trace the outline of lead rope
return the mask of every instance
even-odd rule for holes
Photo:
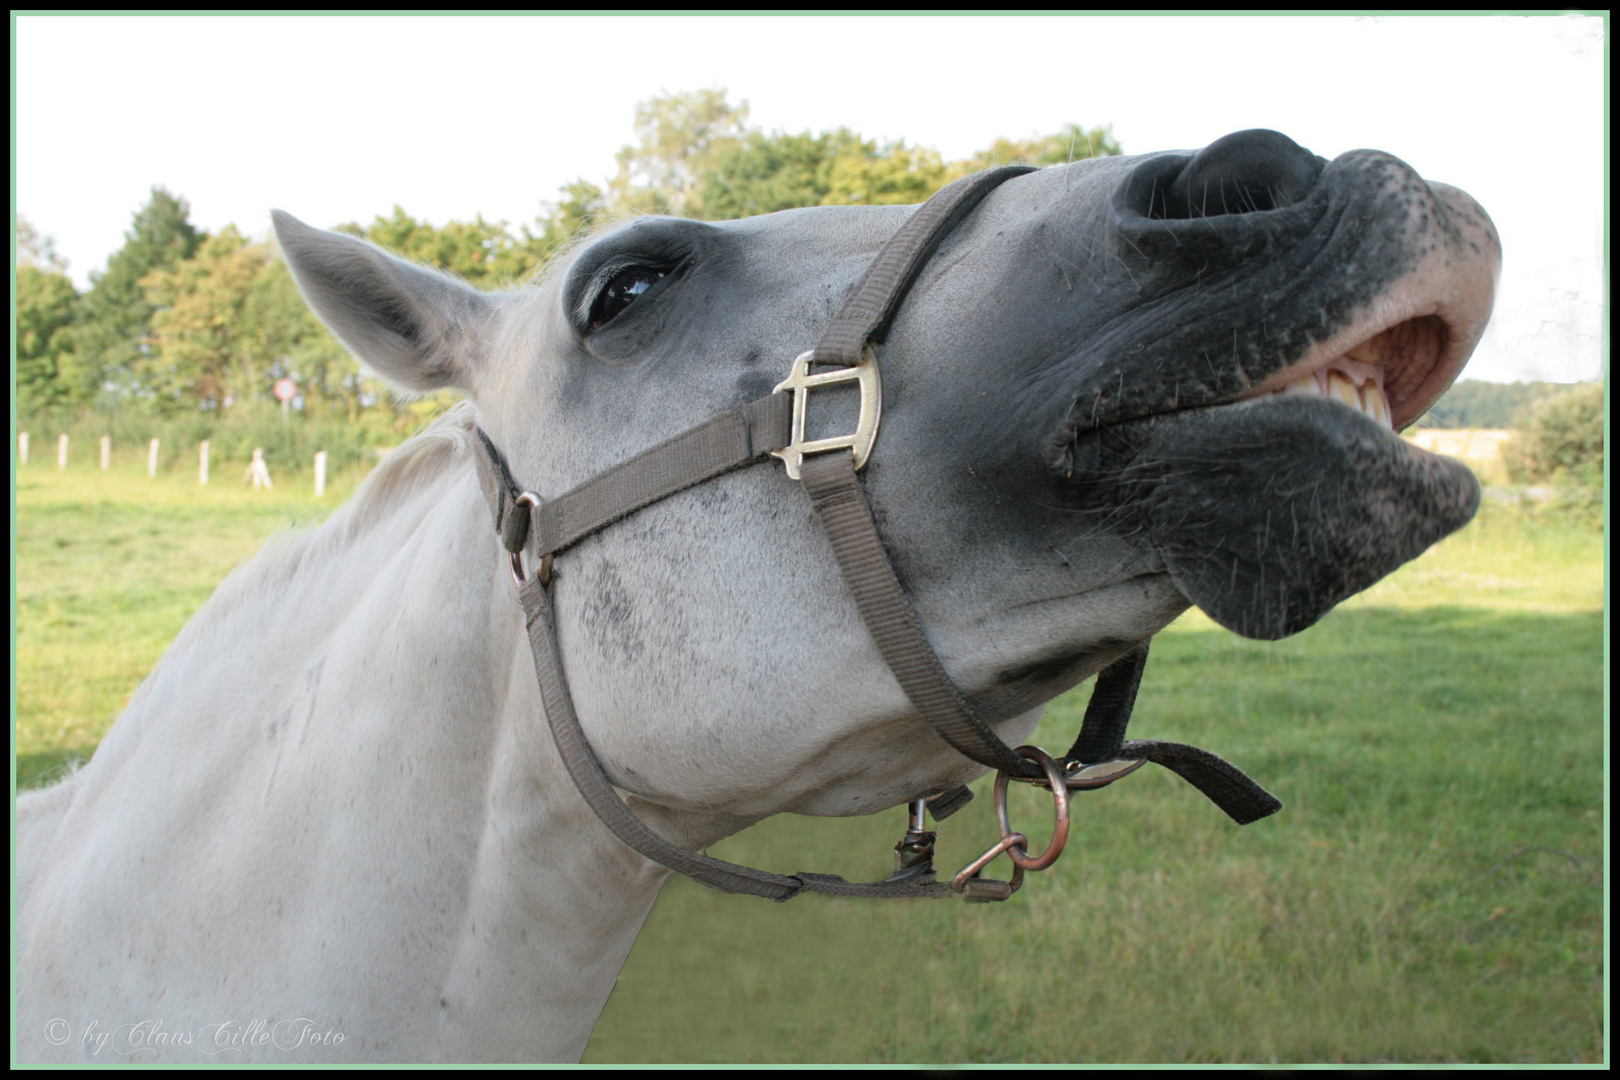
[[[780,902],[806,890],[846,896],[894,898],[961,896],[971,900],[1002,900],[1016,891],[1026,869],[1042,869],[1056,859],[1067,831],[1069,790],[1105,786],[1150,760],[1165,765],[1190,781],[1242,825],[1274,812],[1282,805],[1234,766],[1205,751],[1175,743],[1123,740],[1148,650],[1144,642],[1100,673],[1079,737],[1062,764],[1033,747],[1010,748],[971,710],[929,645],[886,556],[857,475],[876,431],[878,383],[871,346],[882,342],[907,291],[944,237],[993,187],[1031,169],[1014,165],[958,180],[927,201],[885,245],[815,349],[801,357],[779,392],[724,413],[602,473],[550,502],[518,488],[495,444],[479,429],[478,475],[512,565],[549,726],[565,767],[588,805],[619,839],[649,859],[723,891],[760,895]],[[620,800],[580,726],[562,666],[551,594],[553,558],[571,544],[666,496],[769,455],[782,458],[790,475],[802,478],[866,625],[916,710],[951,747],[998,772],[995,795],[1003,837],[948,884],[933,880],[933,834],[925,829],[925,810],[941,821],[973,797],[964,787],[911,802],[907,834],[896,847],[896,873],[882,882],[851,883],[838,876],[803,872],[788,876],[748,868],[680,848],[652,832]],[[856,436],[808,443],[803,440],[804,405],[810,386],[858,377],[862,385],[862,422]],[[1031,858],[1024,835],[1011,831],[1004,798],[1008,778],[1037,783],[1053,791],[1057,824],[1049,851]],[[982,879],[978,871],[1005,851],[1016,866],[1009,882]],[[531,545],[544,555],[536,574],[522,572],[522,552]],[[816,376],[813,366],[843,364],[845,371]]]

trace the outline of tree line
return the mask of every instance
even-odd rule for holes
[[[1604,452],[1604,384],[1537,382],[1502,384],[1467,379],[1454,384],[1416,423],[1421,428],[1515,428],[1516,436],[1501,447],[1502,461],[1514,483],[1572,485],[1593,490],[1602,488]]]
[[[155,186],[116,251],[82,294],[75,288],[50,240],[19,215],[17,226],[17,405],[19,417],[81,433],[114,431],[126,443],[164,432],[180,443],[234,432],[243,446],[264,444],[273,460],[301,460],[317,428],[322,444],[359,461],[368,442],[394,440],[442,403],[397,400],[340,345],[306,307],[272,242],[257,243],[230,224],[212,235],[191,224],[186,199]],[[722,89],[657,97],[635,107],[632,142],[617,152],[614,175],[599,184],[581,177],[562,187],[533,221],[514,227],[482,217],[435,226],[396,206],[364,227],[352,221],[335,227],[486,288],[527,280],[555,253],[599,223],[636,213],[676,214],[707,220],[727,220],[802,206],[919,203],[953,179],[1000,163],[1047,165],[1122,152],[1109,128],[1072,125],[1040,138],[1000,139],[968,158],[948,162],[932,148],[868,139],[845,127],[819,133],[767,133],[749,125],[747,102],[731,103]],[[1516,479],[1601,471],[1601,390],[1562,401],[1564,386],[1552,383],[1503,384],[1458,382],[1418,423],[1430,427],[1522,427],[1526,450],[1511,461]],[[271,387],[283,376],[296,382],[303,436],[279,423]]]
[[[88,290],[77,291],[50,239],[19,215],[17,227],[17,403],[19,415],[55,419],[109,412],[214,426],[237,418],[254,419],[275,408],[272,387],[283,376],[296,381],[300,414],[330,422],[391,421],[394,428],[409,427],[422,410],[396,400],[311,315],[271,242],[257,243],[231,224],[211,235],[192,224],[185,197],[154,186],[104,271],[92,272]],[[801,206],[918,203],[953,179],[995,164],[1017,161],[1045,165],[1122,152],[1109,128],[1071,125],[1042,138],[1001,139],[965,160],[947,161],[931,148],[868,139],[846,128],[816,133],[766,133],[749,125],[747,101],[731,103],[723,90],[705,90],[651,99],[634,110],[634,142],[618,151],[615,174],[600,185],[582,177],[564,186],[533,221],[516,227],[478,217],[436,227],[397,205],[365,226],[353,222],[334,226],[485,288],[522,281],[536,273],[548,257],[600,222],[637,212],[726,220]]]
[[[1462,380],[1453,385],[1417,422],[1417,426],[1433,428],[1489,428],[1500,429],[1516,426],[1537,402],[1567,389],[1569,384],[1539,381],[1506,384],[1472,380]]]

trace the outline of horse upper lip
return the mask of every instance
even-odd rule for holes
[[[1481,268],[1453,273],[1439,281],[1422,279],[1399,284],[1374,302],[1370,309],[1342,331],[1309,346],[1299,358],[1238,393],[1173,403],[1168,406],[1088,418],[1070,413],[1053,447],[1059,456],[1054,463],[1061,470],[1067,467],[1068,448],[1082,432],[1186,410],[1216,407],[1276,393],[1284,387],[1346,359],[1382,368],[1379,383],[1387,397],[1388,421],[1397,432],[1412,423],[1430,407],[1457,377],[1477,344],[1490,313],[1499,263],[1490,263]]]
[[[1277,391],[1347,358],[1375,367],[1390,408],[1376,412],[1398,429],[1414,422],[1460,373],[1488,321],[1501,265],[1501,244],[1484,210],[1463,191],[1423,179],[1398,159],[1371,151],[1352,151],[1329,163],[1311,197],[1280,210],[1163,222],[1125,216],[1114,223],[1120,260],[1132,270],[1137,302],[1090,331],[1071,369],[1077,377],[1062,420],[1044,446],[1047,463],[1061,466],[1068,442],[1087,431],[1180,411],[1225,405]]]
[[[1457,378],[1482,336],[1492,309],[1501,264],[1500,248],[1475,245],[1476,259],[1430,257],[1372,302],[1360,316],[1339,333],[1311,345],[1301,357],[1232,400],[1239,400],[1271,393],[1346,356],[1381,366],[1394,427],[1398,430],[1416,421]]]

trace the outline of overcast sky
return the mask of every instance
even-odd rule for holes
[[[525,223],[572,178],[609,176],[617,148],[630,141],[634,103],[661,93],[717,86],[750,103],[753,126],[794,132],[848,126],[868,137],[906,139],[959,159],[999,137],[1051,133],[1066,123],[1111,124],[1126,153],[1200,147],[1234,129],[1274,127],[1326,158],[1368,145],[1397,154],[1426,176],[1468,189],[1491,213],[1504,239],[1504,271],[1493,324],[1465,375],[1493,380],[1598,378],[1606,268],[1603,264],[1604,27],[1597,17],[1280,18],[896,17],[88,17],[22,16],[15,21],[15,210],[55,241],[81,288],[103,266],[154,183],[190,200],[193,221],[212,232],[229,223],[262,238],[273,205],[320,225],[369,220],[396,204],[435,223],[482,214]]]

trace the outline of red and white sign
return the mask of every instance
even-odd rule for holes
[[[274,393],[279,401],[288,402],[295,397],[297,392],[295,382],[290,378],[281,378],[274,383]]]

